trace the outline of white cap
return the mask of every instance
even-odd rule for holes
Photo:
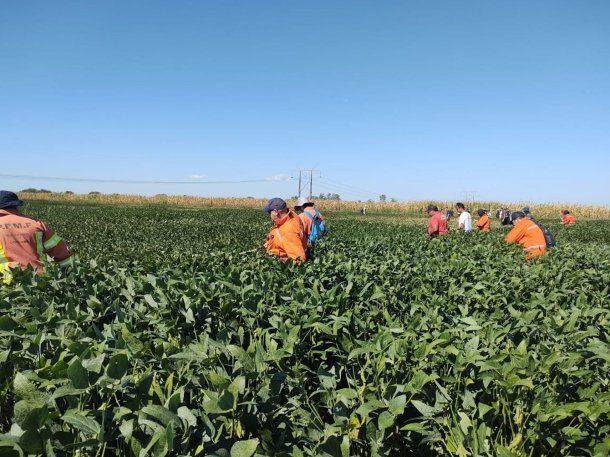
[[[299,206],[300,207],[304,205],[309,203],[313,203],[309,197],[299,197],[297,201],[295,206]]]

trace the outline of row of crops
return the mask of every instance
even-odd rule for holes
[[[45,277],[35,278],[29,271],[18,274],[14,285],[0,288],[0,455],[210,455],[240,457],[255,455],[297,456],[398,455],[520,456],[541,455],[603,456],[610,452],[610,225],[604,221],[584,221],[568,229],[551,224],[561,247],[541,262],[525,263],[519,249],[502,243],[503,229],[497,228],[490,234],[456,234],[430,243],[426,239],[423,220],[403,224],[338,214],[314,261],[298,267],[281,264],[251,249],[261,245],[269,222],[259,210],[194,209],[33,204],[25,210],[50,222],[80,256],[76,269],[64,276],[52,267]]]

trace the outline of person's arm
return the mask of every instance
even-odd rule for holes
[[[505,240],[508,244],[516,243],[521,239],[523,232],[523,231],[520,226],[516,226],[511,229],[511,231],[506,235]]]
[[[73,255],[66,244],[61,237],[52,231],[48,225],[42,224],[43,228],[42,237],[42,246],[43,252],[50,256],[57,263],[62,267],[66,267],[73,264]]]
[[[295,261],[302,261],[306,260],[306,256],[305,251],[302,240],[301,234],[297,232],[290,230],[282,233],[281,246],[288,256],[290,258]]]
[[[435,233],[439,231],[438,220],[435,218],[430,218],[428,226],[428,235],[432,236]]]
[[[485,226],[486,220],[485,221],[486,216],[484,214],[480,219],[475,222],[475,225],[479,228],[481,228]]]

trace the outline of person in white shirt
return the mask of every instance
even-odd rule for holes
[[[458,229],[465,231],[463,232],[468,232],[472,231],[472,219],[470,213],[466,209],[464,203],[458,202],[455,206],[457,211],[459,215],[458,222]]]

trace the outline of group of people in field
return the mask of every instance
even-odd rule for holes
[[[265,247],[268,252],[283,261],[290,259],[296,262],[302,262],[312,258],[317,240],[324,236],[327,231],[326,221],[316,207],[311,198],[301,196],[297,201],[293,211],[282,198],[272,198],[263,209],[270,216],[273,226],[267,236]]]
[[[549,243],[547,232],[538,222],[531,213],[529,207],[525,207],[520,211],[512,212],[505,210],[507,216],[506,223],[511,223],[513,227],[504,239],[508,244],[518,244],[523,248],[526,259],[530,260],[545,254]],[[431,240],[449,233],[449,222],[454,213],[448,209],[444,212],[439,211],[437,205],[428,205],[427,210],[430,217],[428,223],[428,235]],[[459,202],[454,206],[458,214],[457,229],[466,232],[473,231],[472,217],[463,203]],[[477,209],[479,218],[474,225],[480,232],[491,232],[491,220],[490,213],[484,209]],[[562,210],[561,215],[561,224],[566,225],[572,225],[576,223],[576,218],[567,210]]]
[[[10,270],[17,266],[24,268],[31,266],[38,272],[42,272],[43,267],[42,260],[44,256],[49,256],[62,267],[73,265],[73,255],[64,241],[44,222],[21,213],[20,208],[23,203],[14,192],[0,191],[0,281],[9,282],[11,278]],[[315,243],[328,232],[327,222],[316,207],[311,198],[301,196],[292,210],[282,198],[272,198],[263,209],[269,215],[273,225],[264,244],[266,251],[284,261],[290,259],[296,262],[303,262],[313,258]],[[532,259],[545,254],[549,242],[546,229],[541,226],[532,215],[526,206],[520,211],[511,212],[505,209],[506,224],[511,223],[513,227],[504,239],[508,243],[516,243],[523,247],[527,259]],[[472,217],[463,203],[459,202],[454,206],[458,214],[457,229],[466,232],[476,229],[482,232],[489,232],[491,228],[491,217],[487,210],[480,208],[477,212],[479,219],[473,224]],[[440,211],[436,205],[428,205],[427,210],[429,217],[427,233],[430,238],[434,239],[449,233],[449,221],[454,214],[452,210]],[[561,223],[570,226],[576,223],[575,217],[567,210],[562,210]]]

